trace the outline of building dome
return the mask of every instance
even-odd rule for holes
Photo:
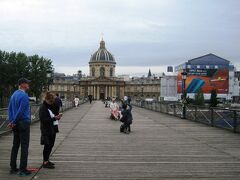
[[[100,42],[100,46],[98,50],[99,51],[97,51],[92,55],[89,63],[99,62],[103,62],[105,63],[107,62],[116,64],[114,63],[116,63],[114,58],[112,54],[108,51],[107,50],[105,46],[105,41],[102,39]]]

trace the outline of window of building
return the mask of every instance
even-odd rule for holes
[[[103,77],[105,76],[105,69],[106,68],[102,67],[100,69],[100,76]]]
[[[95,74],[95,68],[93,66],[92,71],[92,75],[94,78]]]
[[[113,77],[113,68],[110,68],[110,77]]]

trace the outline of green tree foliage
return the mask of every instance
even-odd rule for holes
[[[205,102],[204,98],[204,95],[202,89],[201,89],[195,94],[195,98],[194,103],[196,105],[200,105],[200,106],[204,105],[204,100]]]
[[[39,57],[38,55],[28,56],[24,53],[20,52],[19,53],[2,51],[0,49],[0,106],[6,105],[6,103],[13,91],[17,89],[19,87],[18,86],[17,82],[19,78],[23,77],[27,78],[31,80],[31,87],[30,92],[29,92],[31,96],[35,96],[38,99],[42,92],[43,87],[48,85],[47,84],[52,81],[50,78],[50,80],[46,78],[47,71],[48,72],[52,72],[53,74],[53,70],[52,61],[43,57]]]
[[[217,97],[217,93],[216,89],[212,89],[211,93],[210,102],[210,107],[216,107],[218,103]]]

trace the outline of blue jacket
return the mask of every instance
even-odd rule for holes
[[[28,94],[21,90],[16,90],[11,97],[8,109],[8,115],[9,121],[15,124],[16,124],[17,121],[21,120],[25,121],[30,122],[30,112],[29,99]]]

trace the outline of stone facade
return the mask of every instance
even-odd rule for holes
[[[76,96],[79,96],[81,91],[78,81],[79,77],[77,75],[71,76],[66,76],[65,74],[59,73],[55,73],[54,76],[53,80],[53,84],[49,86],[49,90],[54,93],[58,93],[59,95],[62,99],[68,99],[68,100],[72,99]]]
[[[100,43],[100,47],[99,48],[91,57],[89,63],[89,72],[90,76],[85,78],[80,79],[79,84],[81,91],[80,96],[86,97],[91,94],[94,99],[105,99],[109,97],[117,97],[122,98],[124,95],[124,89],[125,83],[123,79],[124,78],[119,78],[115,76],[115,69],[116,63],[115,59],[111,53],[106,49],[104,40],[102,39]]]
[[[133,78],[127,81],[125,77],[116,77],[115,70],[116,66],[116,62],[114,56],[106,49],[104,40],[102,39],[100,43],[100,47],[91,57],[89,63],[89,76],[85,77],[75,75],[73,76],[66,76],[63,74],[55,74],[54,78],[54,82],[49,88],[51,92],[57,93],[63,98],[71,99],[75,96],[79,96],[81,98],[85,98],[90,95],[97,100],[101,99],[105,99],[109,97],[117,97],[122,98],[126,95],[135,98],[150,98],[154,99],[159,100],[160,96],[160,79],[152,76],[149,69],[148,77],[137,78]]]
[[[125,95],[132,97],[132,99],[144,99],[149,98],[157,100],[159,100],[160,96],[160,78],[156,77],[146,77],[148,78],[143,77],[141,78],[133,78],[129,81],[126,82],[125,87]]]

